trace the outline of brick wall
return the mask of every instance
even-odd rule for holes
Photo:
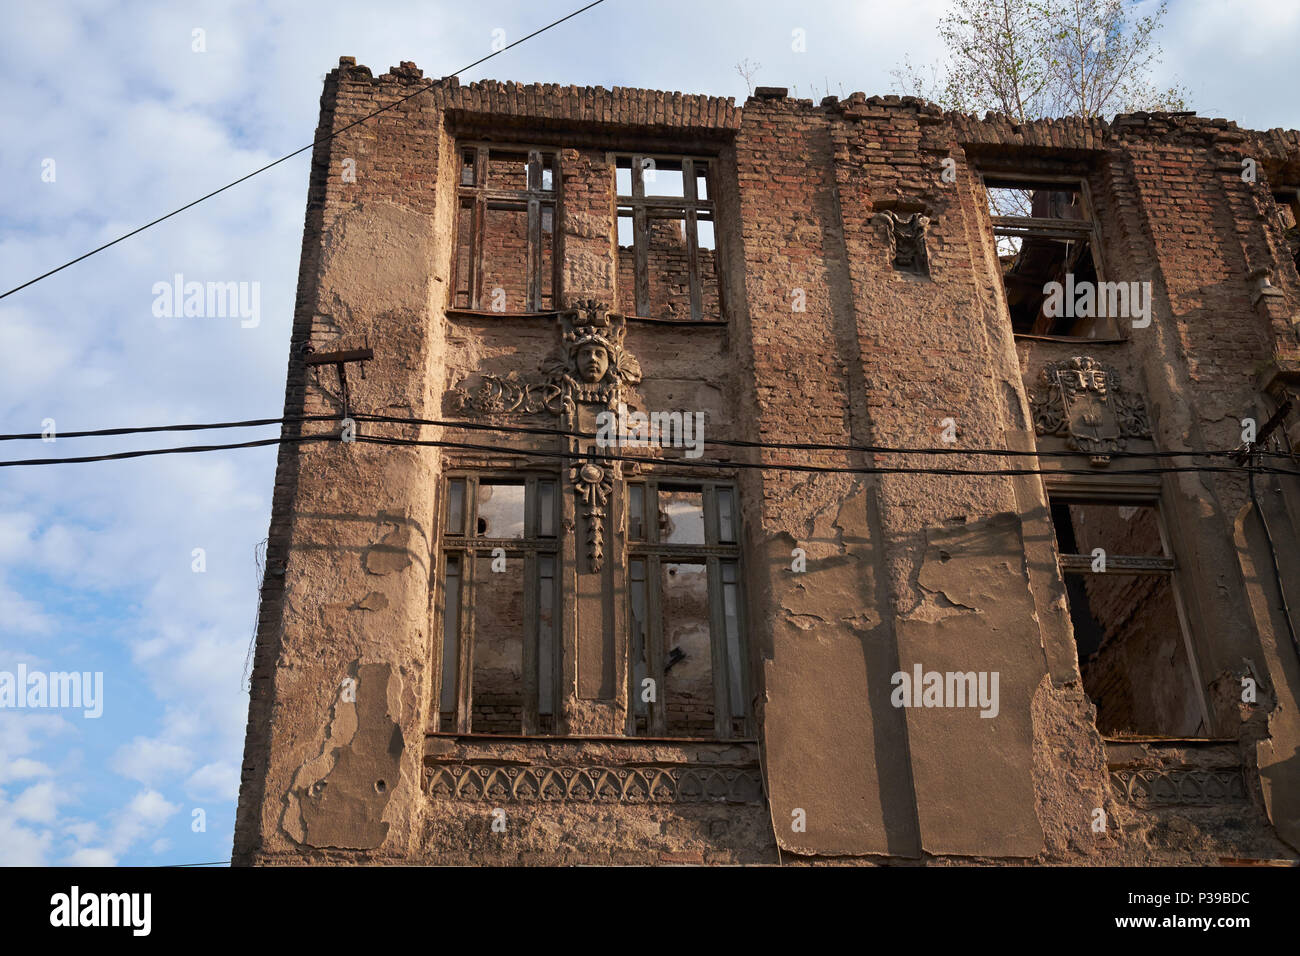
[[[1052,349],[1099,353],[1148,401],[1155,448],[1233,447],[1240,416],[1261,400],[1260,368],[1300,358],[1292,325],[1300,284],[1264,182],[1246,185],[1230,169],[1243,153],[1257,154],[1266,181],[1300,181],[1300,133],[1241,131],[1223,121],[1163,116],[1022,124],[949,115],[917,100],[855,96],[818,105],[768,93],[738,108],[728,100],[655,91],[449,81],[399,103],[427,82],[410,63],[379,77],[345,60],[325,85],[321,131],[338,130],[383,105],[394,108],[319,145],[314,154],[285,413],[336,412],[334,371],[306,371],[302,350],[373,345],[377,357],[351,391],[355,408],[435,418],[459,414],[453,399],[488,373],[532,378],[556,338],[550,318],[449,316],[459,141],[547,144],[560,151],[559,305],[592,296],[626,313],[633,281],[615,226],[611,150],[715,155],[719,293],[706,292],[706,318],[726,300],[726,327],[631,322],[627,340],[643,371],[636,399],[648,408],[705,408],[710,438],[933,447],[951,418],[959,447],[1036,448],[1027,394]],[[515,821],[516,850],[492,844],[478,807],[423,792],[430,749],[467,746],[426,736],[441,631],[435,491],[445,467],[538,467],[538,460],[501,452],[328,444],[283,447],[275,492],[236,844],[236,860],[625,861],[682,852],[713,862],[767,860],[776,842],[794,858],[891,856],[1064,862],[1191,858],[1193,848],[1129,846],[1123,834],[1091,835],[1092,809],[1112,801],[1099,727],[1175,716],[1180,703],[1234,679],[1245,659],[1268,674],[1270,720],[1216,706],[1214,733],[1238,737],[1248,765],[1263,734],[1273,739],[1259,767],[1274,806],[1300,792],[1284,750],[1300,677],[1283,653],[1261,544],[1248,526],[1240,475],[1163,476],[1142,486],[1160,497],[1189,605],[1189,692],[1162,699],[1139,689],[1163,682],[1174,648],[1141,618],[1168,610],[1135,592],[1097,593],[1130,659],[1092,671],[1090,691],[1119,705],[1095,718],[1080,679],[1040,477],[867,474],[869,467],[929,465],[935,457],[850,451],[708,449],[710,457],[830,466],[858,471],[714,470],[741,488],[745,636],[770,806],[670,805],[661,808],[534,806]],[[1153,326],[1111,344],[1016,341],[1007,320],[980,172],[997,164],[1037,172],[1067,169],[1088,182],[1108,277],[1153,282]],[[565,491],[559,726],[616,735],[627,716],[626,635],[589,621],[622,621],[622,490],[608,507],[608,566],[599,586],[577,580],[573,491]],[[1000,673],[1001,716],[892,707],[890,675],[913,665]],[[378,799],[369,783],[317,770],[323,756],[382,736],[389,716],[401,730],[401,784]],[[657,227],[652,319],[686,316],[681,238]],[[384,705],[358,716],[353,744],[334,742],[335,687],[346,673],[382,674]],[[886,212],[929,216],[929,275],[898,273],[888,252]],[[502,731],[519,722],[512,669],[485,666],[475,719]],[[520,297],[518,226],[489,243],[489,285]],[[668,759],[652,743],[568,748],[566,761]],[[711,735],[710,699],[696,692],[669,702],[675,724]],[[314,783],[356,796],[339,838]],[[383,434],[482,442],[482,431],[386,425]],[[474,760],[551,761],[538,745],[500,744]],[[548,415],[467,415],[467,424],[556,424]],[[565,445],[540,436],[510,435],[493,443],[551,453]],[[671,754],[673,761],[751,760],[724,750]],[[807,832],[788,832],[790,807],[807,811]],[[1114,476],[1102,471],[1069,481],[1099,489]],[[356,159],[357,182],[338,176],[342,158]],[[489,644],[520,626],[503,617]],[[1272,269],[1267,295],[1251,272]],[[509,616],[509,600],[482,612]]]

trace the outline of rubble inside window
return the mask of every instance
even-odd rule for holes
[[[1116,315],[1073,315],[1074,289],[1100,280],[1095,234],[1081,183],[1033,182],[985,176],[997,256],[1000,263],[1006,300],[1014,332],[1023,334],[1113,339],[1119,335]],[[1062,296],[1053,302],[1049,289],[1053,283],[1059,284]],[[1063,301],[1066,308],[1056,307]]]
[[[1274,193],[1274,199],[1277,205],[1279,223],[1290,254],[1298,269],[1300,269],[1300,188],[1291,187]]]
[[[1053,496],[1051,513],[1084,686],[1097,708],[1097,729],[1105,736],[1145,735],[1180,737],[1207,733],[1207,716],[1175,581],[1175,563],[1165,543],[1156,504],[1150,501],[1116,502]]]

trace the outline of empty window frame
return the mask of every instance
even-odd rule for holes
[[[652,479],[628,484],[629,702],[628,734],[637,735],[723,739],[749,736],[750,684],[745,646],[736,491],[731,483],[692,483]]]
[[[559,608],[560,599],[557,480],[553,475],[479,474],[450,474],[444,485],[442,553],[442,637],[439,670],[438,729],[444,732],[525,735],[556,733],[559,652]]]
[[[1054,495],[1050,499],[1051,515],[1085,689],[1096,706],[1098,730],[1105,736],[1139,735],[1188,736],[1207,733],[1208,718],[1175,579],[1176,567],[1167,544],[1157,503],[1153,500],[1117,500]]]
[[[471,144],[460,147],[453,307],[473,310],[518,313],[550,311],[554,308],[559,264],[556,257],[558,158],[555,150],[523,147],[493,147]]]
[[[1097,315],[1106,309],[1098,306],[1097,283],[1103,281],[1097,239],[1084,185],[1080,180],[1044,180],[1013,178],[984,174],[998,260],[1013,331],[1025,334],[1115,339],[1119,334],[1118,317]],[[1079,303],[1074,291],[1083,289],[1086,282],[1094,286],[1093,304]],[[1052,283],[1059,284],[1059,294],[1054,298],[1049,292]]]
[[[688,320],[717,320],[722,318],[715,212],[715,162],[709,158],[636,154],[614,154],[617,203],[618,311],[643,317]]]
[[[1300,189],[1291,187],[1274,192],[1273,196],[1278,208],[1278,222],[1287,245],[1287,252],[1300,270]]]

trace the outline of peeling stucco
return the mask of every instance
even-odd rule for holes
[[[363,664],[355,670],[354,684],[345,682],[333,707],[319,755],[303,764],[295,778],[284,816],[284,829],[296,842],[317,848],[374,849],[384,843],[390,828],[383,816],[399,780],[403,741],[400,725],[400,679],[388,664]]]

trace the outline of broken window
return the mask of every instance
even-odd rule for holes
[[[1095,232],[1081,182],[1026,181],[985,175],[995,245],[1013,329],[1016,333],[1112,339],[1118,336],[1118,307],[1097,284],[1101,282]],[[1127,302],[1130,287],[1126,283],[1121,290]]]
[[[1085,689],[1096,706],[1098,730],[1105,736],[1132,735],[1187,736],[1206,733],[1206,711],[1176,589],[1175,564],[1165,541],[1157,505],[1150,501],[1113,501],[1054,496],[1050,500],[1052,520]]]
[[[546,734],[555,732],[558,661],[555,614],[559,603],[559,562],[557,481],[553,475],[499,477],[469,474],[448,477],[446,484],[442,554],[442,649],[439,659],[438,729],[446,732],[494,734]]]
[[[1290,188],[1273,193],[1278,210],[1278,221],[1288,248],[1288,252],[1296,266],[1300,270],[1300,189]]]
[[[513,313],[547,311],[554,308],[557,267],[556,253],[557,152],[524,148],[513,149],[466,144],[460,152],[453,301],[454,308]]]
[[[648,156],[639,154],[618,154],[613,157],[617,198],[616,221],[618,264],[618,311],[643,317],[690,320],[721,319],[721,315],[712,177],[715,163],[705,158]]]
[[[654,479],[628,484],[629,594],[629,734],[717,739],[744,736],[749,732],[748,714],[749,684],[744,647],[735,488],[719,483],[691,484]]]

